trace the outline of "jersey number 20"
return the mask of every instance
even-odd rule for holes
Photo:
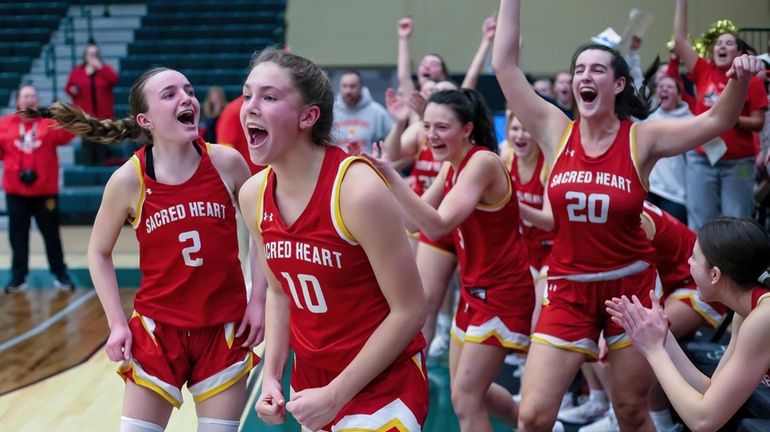
[[[573,222],[586,222],[602,224],[607,222],[608,212],[610,197],[606,194],[586,194],[582,192],[572,191],[567,191],[565,197],[569,202],[567,206],[568,219]]]
[[[294,282],[291,275],[286,272],[281,272],[281,274],[286,281],[296,306],[300,309],[306,309],[311,312],[319,314],[327,312],[328,308],[319,282],[315,276],[304,274],[297,274],[296,276],[299,282],[301,288],[303,301],[301,301]],[[309,292],[312,286],[313,295]]]

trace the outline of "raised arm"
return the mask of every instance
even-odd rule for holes
[[[133,208],[139,199],[140,181],[130,160],[116,171],[106,184],[101,204],[95,219],[87,251],[90,276],[93,281],[95,289],[104,310],[110,330],[110,335],[106,345],[106,351],[110,360],[115,361],[128,360],[131,356],[131,335],[120,298],[118,284],[112,254],[115,245],[127,216],[135,212]]]
[[[398,21],[398,43],[397,66],[397,74],[399,85],[399,91],[406,101],[415,90],[414,83],[411,76],[412,66],[412,62],[410,48],[410,39],[413,26],[412,18],[407,16],[402,18]]]
[[[685,66],[688,72],[693,70],[698,59],[698,55],[687,39],[687,0],[676,0],[673,28],[674,42],[673,52],[679,57]]]
[[[408,129],[407,125],[409,117],[409,109],[402,95],[397,94],[393,89],[387,88],[385,95],[385,100],[388,113],[392,116],[395,121],[393,126],[383,142],[383,150],[384,156],[393,164],[396,169],[401,169],[413,161],[418,149],[415,140],[404,140],[406,131],[415,127],[421,127],[421,123],[414,123]]]
[[[697,116],[682,120],[657,120],[638,125],[637,141],[638,145],[639,163],[642,169],[642,175],[646,178],[657,160],[663,157],[667,157],[681,154],[698,146],[712,139],[735,125],[745,101],[750,79],[757,74],[762,66],[761,60],[752,56],[743,55],[736,58],[727,74],[730,79],[727,86],[712,108]]]
[[[558,141],[569,123],[569,118],[556,107],[537,95],[531,87],[519,65],[520,37],[520,0],[501,0],[494,43],[492,64],[506,99],[515,116],[519,118],[524,127],[531,133],[548,159],[553,160]]]
[[[485,19],[482,26],[482,39],[478,49],[469,67],[461,86],[461,88],[475,88],[484,65],[488,53],[495,35],[496,25],[496,18],[494,15]]]

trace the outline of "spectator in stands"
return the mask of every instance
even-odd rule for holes
[[[762,131],[764,123],[764,113],[768,105],[767,95],[760,78],[753,77],[740,116],[735,126],[687,155],[687,194],[688,224],[695,230],[709,220],[720,215],[742,217],[749,217],[753,208],[754,164],[756,152],[753,133]],[[725,88],[728,81],[726,73],[736,57],[741,54],[737,36],[729,32],[723,32],[716,37],[713,46],[709,47],[709,59],[700,58],[687,39],[687,0],[677,0],[674,21],[674,52],[685,66],[696,85],[697,93],[694,115],[710,110]]]
[[[545,77],[537,79],[533,82],[533,87],[537,93],[546,98],[550,99],[554,99],[555,95],[553,91],[553,86],[551,78]]]
[[[201,131],[201,135],[205,141],[212,143],[217,143],[216,125],[221,114],[227,104],[227,102],[223,88],[215,85],[209,88],[202,107],[202,117],[200,123]]]
[[[92,41],[86,46],[83,56],[83,62],[73,68],[65,86],[66,93],[71,96],[73,105],[78,106],[90,115],[99,119],[115,119],[113,88],[117,85],[119,78],[118,74],[113,68],[102,61],[98,45]],[[82,145],[83,164],[88,165],[102,165],[107,158],[108,147],[93,141],[83,140]]]
[[[686,193],[685,189],[686,181],[686,162],[684,154],[659,159],[655,165],[649,177],[649,186],[648,201],[663,209],[681,221],[687,224]],[[689,118],[693,116],[687,104],[683,102],[680,96],[680,89],[675,79],[665,76],[657,82],[655,96],[660,105],[646,120],[680,118]]]
[[[573,96],[571,88],[572,81],[572,77],[570,73],[566,71],[563,71],[556,74],[553,88],[557,105],[570,119],[574,119],[573,106]]]
[[[60,224],[58,192],[59,184],[59,165],[56,147],[69,143],[74,135],[54,127],[56,122],[49,119],[26,120],[16,113],[0,118],[0,157],[3,161],[3,188],[6,194],[9,223],[8,231],[12,253],[11,279],[5,287],[6,293],[25,289],[28,270],[30,222],[33,216],[43,237],[50,270],[54,277],[54,283],[58,288],[73,289],[74,285],[67,273],[67,269],[64,260],[59,228]],[[38,108],[37,90],[32,85],[23,85],[18,91],[16,109]]]
[[[735,218],[719,218],[704,224],[700,230],[690,261],[690,270],[702,298],[707,301],[719,301],[736,312],[730,342],[712,377],[702,374],[689,360],[669,331],[669,323],[657,297],[651,292],[652,308],[645,308],[636,296],[616,298],[606,302],[607,311],[615,322],[623,326],[634,345],[647,359],[675,410],[691,430],[716,430],[723,426],[748,398],[760,383],[770,387],[770,334],[767,330],[770,325],[770,281],[768,277],[770,262],[770,238],[765,230],[754,221]]]
[[[358,154],[362,152],[371,153],[373,142],[384,139],[388,134],[393,125],[393,121],[384,107],[372,99],[370,92],[363,84],[360,73],[351,69],[340,76],[339,91],[334,104],[334,116],[335,142],[352,154]]]
[[[240,120],[240,110],[243,103],[243,96],[238,96],[237,98],[229,102],[224,108],[219,116],[219,120],[216,123],[216,135],[218,143],[230,146],[239,151],[246,161],[252,175],[262,170],[264,167],[253,163],[250,157],[246,138],[243,131]]]

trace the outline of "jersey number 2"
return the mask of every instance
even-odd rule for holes
[[[565,198],[570,201],[567,206],[568,219],[573,222],[586,222],[602,224],[607,222],[610,196],[605,194],[591,194],[587,195],[583,192],[569,191],[565,194]]]
[[[311,275],[303,274],[296,274],[297,278],[301,287],[304,303],[306,307],[310,312],[319,314],[327,312],[328,308],[319,282],[317,278]],[[294,302],[299,309],[305,309],[303,303],[300,299],[294,282],[290,274],[286,272],[280,272],[287,283]],[[313,296],[311,296],[310,289],[311,285],[313,290]],[[315,296],[315,302],[313,298]]]
[[[200,251],[201,245],[200,237],[198,231],[189,231],[180,233],[178,239],[180,243],[186,243],[191,240],[192,241],[192,245],[182,249],[182,253],[185,265],[192,267],[199,267],[203,265],[203,259],[199,257],[193,259],[192,254]]]

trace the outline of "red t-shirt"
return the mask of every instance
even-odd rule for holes
[[[390,312],[389,306],[381,290],[366,253],[345,227],[340,210],[339,188],[350,163],[366,162],[363,158],[348,156],[340,147],[328,145],[318,178],[309,203],[300,216],[289,226],[283,221],[275,199],[276,177],[274,171],[268,170],[258,209],[259,219],[256,223],[262,234],[267,264],[280,283],[290,303],[290,323],[291,345],[299,362],[309,362],[313,367],[336,373],[341,372],[353,359]],[[425,339],[418,333],[400,355],[400,359],[409,358],[425,347]]]
[[[698,58],[695,66],[689,75],[696,85],[696,104],[693,113],[697,115],[710,109],[724,90],[729,80],[724,72],[703,58]],[[733,127],[719,135],[727,146],[727,153],[721,158],[727,160],[754,157],[756,151],[752,132]],[[753,77],[750,81],[746,100],[740,114],[742,116],[748,116],[752,111],[766,109],[768,105],[767,94],[760,77]],[[704,153],[699,146],[698,151]]]
[[[142,273],[141,283],[134,302],[135,310],[142,315],[180,328],[198,328],[242,320],[246,305],[246,291],[238,255],[236,212],[234,199],[209,157],[207,145],[198,139],[197,144],[202,152],[198,168],[190,179],[179,185],[167,185],[152,179],[146,173],[146,155],[151,146],[142,147],[131,159],[139,173],[142,184],[141,203],[132,222],[139,245],[140,269]]]
[[[549,275],[561,275],[599,272],[617,269],[641,260],[652,264],[654,260],[654,251],[639,222],[639,218],[647,191],[639,176],[634,159],[636,153],[635,130],[631,121],[622,121],[613,143],[602,155],[591,157],[585,154],[580,135],[580,120],[570,123],[565,133],[548,184],[548,192],[553,211],[555,236],[551,257]]]
[[[59,194],[59,164],[56,147],[67,144],[71,141],[74,135],[58,127],[57,122],[51,119],[23,119],[20,115],[13,114],[0,118],[0,158],[3,162],[3,177],[2,186],[6,193],[24,196],[46,196]],[[19,177],[20,171],[30,169],[37,173],[37,180],[31,184],[26,184],[20,181]]]

